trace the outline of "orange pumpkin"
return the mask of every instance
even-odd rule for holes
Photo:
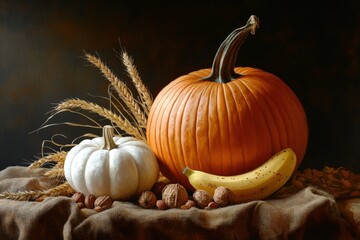
[[[166,177],[183,185],[189,189],[193,189],[182,171],[185,166],[195,169],[219,175],[233,175],[242,173],[252,170],[266,161],[274,154],[285,148],[289,147],[293,149],[297,156],[299,165],[305,154],[308,138],[308,130],[306,116],[302,106],[295,94],[283,81],[274,75],[256,68],[244,67],[235,67],[235,62],[238,50],[249,33],[254,33],[259,24],[259,20],[255,16],[251,16],[247,24],[243,27],[235,30],[227,37],[218,50],[211,69],[205,69],[193,72],[178,78],[162,89],[156,97],[150,110],[147,127],[147,140],[159,161],[160,170]]]

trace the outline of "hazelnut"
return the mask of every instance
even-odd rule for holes
[[[157,200],[156,203],[156,207],[160,210],[166,210],[167,208],[167,206],[164,200],[160,199],[161,200]]]
[[[95,206],[95,210],[98,212],[102,211],[111,207],[113,203],[113,201],[111,197],[109,196],[101,196],[97,198],[96,199],[94,205]]]
[[[211,196],[208,192],[204,190],[198,189],[192,195],[195,202],[198,207],[203,209],[204,208],[212,201],[212,197]]]
[[[180,206],[180,209],[187,210],[185,209],[189,209],[196,206],[196,205],[195,201],[191,200],[188,200],[184,205]]]
[[[234,199],[234,193],[228,188],[222,187],[224,186],[220,186],[215,189],[213,197],[215,203],[216,202],[219,206],[223,207],[227,206],[233,203]]]
[[[162,192],[162,198],[165,202],[168,208],[178,208],[183,205],[187,202],[189,198],[188,194],[186,190],[182,185],[178,184],[167,184],[164,188]]]
[[[90,209],[93,209],[95,204],[96,197],[94,195],[90,194],[90,195],[85,196],[85,206]]]
[[[181,208],[179,209],[186,210],[191,208],[191,206],[185,204],[179,207]]]
[[[153,192],[151,191],[143,191],[138,200],[139,205],[143,208],[149,209],[150,208],[154,208],[156,205],[157,198]]]
[[[191,207],[195,207],[196,205],[195,201],[189,199],[186,203],[185,205],[187,205]]]
[[[207,210],[211,210],[219,208],[219,204],[213,201],[212,201],[203,209]]]
[[[82,193],[78,192],[77,192],[73,194],[72,198],[75,202],[76,203],[84,203],[85,197]]]

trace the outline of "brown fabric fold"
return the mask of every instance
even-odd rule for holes
[[[0,199],[0,239],[115,239],[252,239],[355,239],[359,236],[359,204],[360,200],[346,201],[337,203],[333,197],[325,192],[314,188],[308,187],[297,193],[280,199],[271,199],[234,205],[214,210],[205,210],[194,208],[188,210],[174,209],[164,211],[153,209],[143,209],[134,203],[115,201],[112,208],[98,213],[91,209],[78,209],[77,205],[69,197],[50,197],[41,202],[24,202],[5,199]],[[31,190],[50,186],[41,179],[44,169],[30,172],[23,167],[11,167],[0,172],[0,192],[6,191]]]

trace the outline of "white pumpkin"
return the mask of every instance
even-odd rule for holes
[[[123,137],[113,136],[113,128],[110,126],[103,126],[103,137],[99,137],[92,139],[86,139],[82,141],[68,152],[64,165],[64,170],[65,178],[73,189],[86,195],[91,194],[98,196],[106,195],[110,196],[115,200],[124,200],[129,199],[139,194],[144,191],[149,190],[158,179],[159,175],[159,167],[155,155],[145,142],[132,137]]]

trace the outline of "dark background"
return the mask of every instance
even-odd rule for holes
[[[97,55],[120,77],[125,79],[124,70],[117,55],[124,47],[132,56],[142,78],[154,96],[169,82],[179,76],[198,69],[210,67],[217,48],[231,31],[244,25],[251,14],[258,15],[261,23],[256,35],[249,37],[239,53],[237,65],[256,67],[275,74],[290,86],[302,102],[307,114],[310,134],[308,149],[302,167],[344,166],[356,171],[360,171],[360,64],[359,60],[360,32],[360,4],[356,1],[299,1],[236,1],[189,1],[184,3],[168,1],[147,3],[132,1],[74,1],[68,4],[63,1],[5,1],[0,2],[0,169],[13,165],[26,165],[37,157],[41,151],[42,140],[50,138],[54,133],[78,133],[76,128],[61,126],[43,130],[38,133],[29,134],[43,123],[56,103],[68,98],[77,97],[95,102],[100,99],[91,95],[106,96],[108,83],[95,68],[90,66],[84,59],[84,51]],[[54,122],[67,121],[66,117],[61,117]]]

